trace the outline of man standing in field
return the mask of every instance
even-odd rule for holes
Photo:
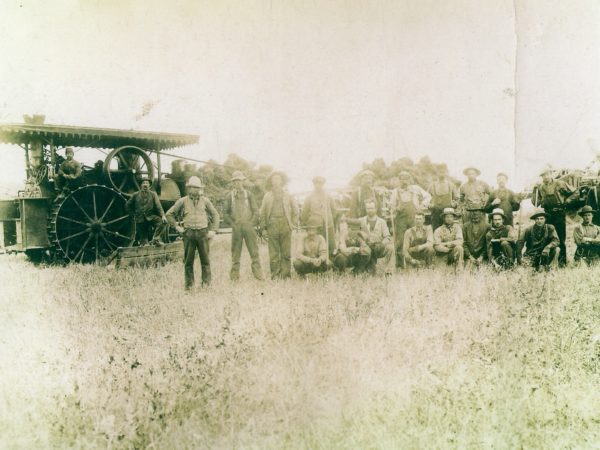
[[[415,267],[430,266],[434,255],[433,242],[433,232],[430,226],[425,225],[425,215],[421,210],[415,213],[414,221],[415,226],[408,229],[404,235],[403,251],[405,263],[411,267]]]
[[[582,223],[578,224],[574,229],[574,239],[577,247],[574,258],[576,262],[582,260],[588,263],[597,261],[600,257],[600,227],[592,223],[593,216],[595,212],[590,205],[585,205],[578,214],[582,217]]]
[[[445,259],[447,265],[453,265],[455,268],[462,269],[463,265],[464,253],[462,228],[459,224],[454,222],[458,217],[453,208],[446,208],[443,212],[443,216],[444,224],[436,229],[433,236],[434,242],[434,248],[437,256]]]
[[[458,191],[453,182],[449,180],[446,173],[443,172],[438,175],[438,180],[434,182],[429,186],[428,191],[432,198],[431,204],[432,206],[431,221],[432,229],[434,230],[443,224],[443,220],[442,216],[444,208],[456,208],[459,197]]]
[[[427,208],[431,199],[431,195],[416,184],[411,184],[412,179],[410,174],[403,170],[399,175],[399,186],[392,192],[391,199],[391,213],[394,219],[394,240],[396,260],[396,267],[404,267],[404,255],[403,251],[404,237],[406,230],[413,226],[416,212]]]
[[[186,185],[188,195],[181,198],[168,210],[166,216],[169,223],[183,236],[185,285],[186,291],[190,291],[194,285],[194,263],[196,250],[198,251],[202,270],[202,285],[209,285],[211,281],[211,271],[209,255],[209,240],[213,238],[219,228],[220,220],[219,214],[209,199],[203,195],[204,188],[199,177],[191,176]],[[181,226],[176,222],[180,220]]]
[[[486,207],[486,212],[491,213],[495,208],[500,208],[504,211],[505,219],[505,224],[512,226],[513,224],[513,212],[519,210],[520,206],[520,198],[512,191],[506,187],[508,176],[501,171],[497,176],[498,187],[491,194],[488,200],[488,203]]]
[[[285,279],[291,277],[291,253],[292,231],[296,226],[298,219],[298,208],[294,199],[284,189],[287,179],[283,172],[274,171],[268,176],[266,186],[268,192],[264,195],[260,211],[260,219],[261,229],[266,230],[268,243],[271,275],[271,279]]]
[[[375,203],[377,214],[381,216],[382,200],[373,187],[374,185],[375,174],[370,170],[363,170],[360,175],[360,187],[352,194],[350,216],[353,218],[365,217],[366,213],[365,203],[369,201]]]
[[[563,181],[554,179],[552,169],[546,168],[541,174],[543,182],[534,188],[533,199],[533,205],[542,207],[547,215],[547,223],[555,228],[560,244],[559,264],[561,267],[566,265],[567,258],[566,247],[566,217],[565,208],[566,200],[573,194],[574,190]]]
[[[492,225],[486,236],[486,244],[488,259],[496,268],[508,268],[513,265],[515,248],[517,240],[515,231],[511,225],[505,224],[506,217],[503,209],[499,208],[495,208],[492,212],[491,216],[492,220]]]
[[[371,250],[371,257],[369,262],[368,269],[371,273],[375,273],[376,269],[377,261],[380,257],[384,259],[384,271],[386,275],[391,275],[392,271],[392,257],[394,248],[386,221],[377,215],[377,205],[372,201],[365,204],[367,215],[358,219],[348,219],[348,223],[355,223],[359,225],[367,244]]]
[[[305,227],[307,234],[302,241],[301,247],[297,258],[293,264],[294,268],[299,275],[303,278],[310,273],[322,273],[327,271],[330,266],[327,245],[323,236],[318,234],[318,230],[322,225],[320,218],[311,218]]]
[[[371,259],[371,250],[366,241],[366,237],[361,230],[354,230],[349,227],[344,215],[340,220],[340,228],[338,234],[338,245],[337,252],[334,259],[334,267],[339,273],[344,273],[347,268],[352,268],[352,274],[356,275],[365,272]]]
[[[325,192],[324,187],[326,180],[320,176],[316,176],[313,180],[314,191],[306,198],[301,211],[301,222],[305,227],[312,218],[321,222],[318,229],[319,234],[325,238],[328,246],[329,256],[332,256],[335,248],[334,224],[335,212],[335,207],[333,199]]]
[[[487,258],[486,245],[486,235],[489,229],[488,225],[483,219],[483,210],[479,208],[473,208],[468,210],[471,219],[463,226],[463,234],[464,244],[463,242],[465,264],[477,267],[484,263],[485,259]]]
[[[460,200],[460,204],[463,211],[467,211],[470,209],[479,209],[484,208],[487,204],[491,190],[488,184],[477,179],[481,172],[476,168],[472,167],[468,167],[462,173],[467,176],[467,181],[461,185],[459,190]],[[463,217],[463,223],[467,223],[470,218],[470,214],[465,214]]]
[[[241,171],[235,171],[232,176],[233,189],[226,198],[223,213],[230,218],[232,230],[231,252],[232,256],[232,265],[230,273],[230,278],[233,282],[239,280],[240,270],[240,260],[244,241],[251,259],[251,269],[254,277],[258,280],[263,280],[263,275],[259,255],[258,240],[255,228],[258,224],[259,218],[259,209],[251,193],[244,189],[244,181],[247,179]]]
[[[55,187],[61,194],[65,191],[74,189],[80,185],[80,178],[82,174],[82,165],[74,159],[74,149],[68,146],[65,150],[65,155],[66,159],[59,167],[55,180]]]
[[[126,208],[133,217],[136,224],[136,239],[140,245],[147,245],[152,234],[151,243],[158,245],[163,245],[160,237],[164,230],[167,220],[158,196],[155,192],[150,190],[150,180],[146,178],[141,181],[140,191],[133,194],[126,204]]]
[[[539,210],[531,216],[531,220],[535,221],[531,227],[527,228],[519,244],[519,248],[525,248],[525,257],[538,272],[541,268],[549,269],[551,265],[558,261],[558,258],[561,251],[559,247],[559,239],[554,226],[546,223],[548,213]]]

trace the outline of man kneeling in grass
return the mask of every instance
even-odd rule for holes
[[[585,205],[578,214],[582,217],[582,223],[578,224],[574,229],[574,239],[577,247],[574,258],[576,262],[583,260],[589,264],[600,259],[600,227],[592,223],[594,211],[591,206]]]
[[[545,222],[549,215],[542,210],[538,210],[529,218],[536,222],[526,230],[523,237],[519,243],[519,248],[525,248],[525,261],[532,265],[534,269],[538,271],[543,268],[547,270],[553,265],[557,264],[560,252],[558,235],[554,226]]]
[[[324,238],[316,232],[321,226],[321,221],[316,218],[311,218],[305,227],[307,234],[302,241],[300,253],[293,263],[294,268],[299,275],[304,278],[308,273],[322,273],[327,271],[330,266],[328,258],[328,251],[327,244]]]
[[[433,234],[431,226],[425,226],[425,214],[420,211],[415,214],[414,218],[415,226],[410,228],[405,232],[404,237],[403,250],[405,263],[409,266],[416,267],[430,266],[434,255],[433,242]]]
[[[463,266],[464,251],[463,244],[463,235],[461,226],[454,222],[458,216],[453,208],[444,208],[442,216],[444,223],[434,231],[434,248],[437,257],[444,258],[447,265],[452,265],[461,270]]]
[[[514,262],[516,241],[516,235],[512,225],[505,225],[506,216],[503,209],[499,208],[495,208],[492,212],[492,226],[486,235],[486,243],[488,259],[496,269],[504,269],[512,267]]]

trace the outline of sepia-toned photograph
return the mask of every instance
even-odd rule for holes
[[[593,0],[553,1],[537,0],[0,0],[0,449],[600,449],[600,2]]]

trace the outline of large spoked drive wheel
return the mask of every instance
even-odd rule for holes
[[[127,196],[139,191],[142,178],[149,178],[152,182],[154,179],[154,167],[151,160],[146,151],[138,147],[132,146],[125,146],[112,150],[106,157],[103,168],[104,174],[110,185],[120,193]]]
[[[91,263],[108,256],[119,247],[127,247],[132,244],[135,236],[135,224],[126,210],[126,198],[115,190],[101,185],[89,185],[77,189],[55,204],[52,210],[50,226],[50,237],[55,246],[57,252],[70,262],[85,263]]]

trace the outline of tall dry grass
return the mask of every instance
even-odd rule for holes
[[[600,442],[600,269],[583,267],[536,275],[526,270],[497,274],[486,270],[458,275],[443,271],[429,271],[378,278],[333,277],[260,283],[250,278],[247,258],[243,262],[242,281],[234,285],[228,281],[229,259],[226,240],[213,245],[214,283],[210,288],[185,296],[181,264],[173,264],[161,269],[108,269],[92,266],[41,268],[15,257],[1,258],[0,343],[0,448],[553,448],[597,448]]]

